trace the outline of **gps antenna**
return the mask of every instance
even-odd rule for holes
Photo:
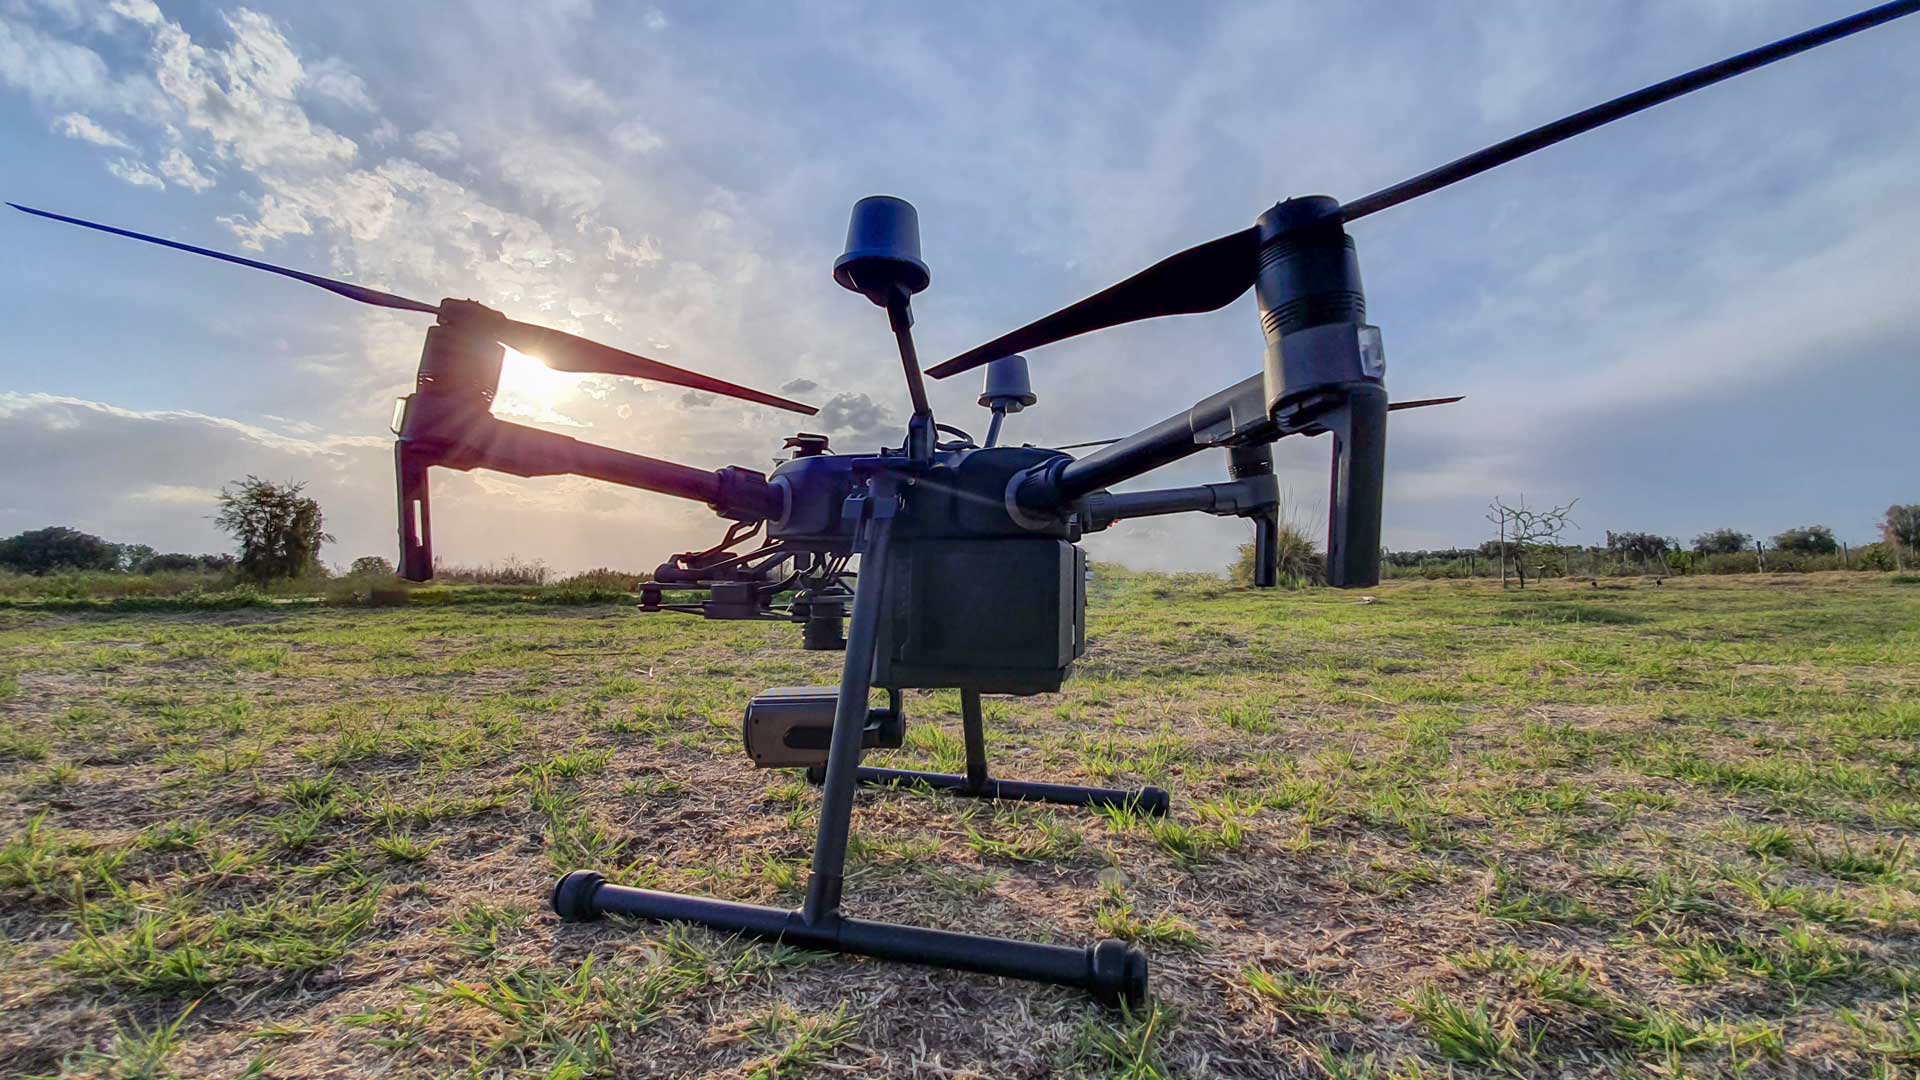
[[[913,408],[908,431],[908,455],[916,461],[931,461],[934,444],[934,422],[912,336],[911,296],[930,284],[930,271],[921,259],[917,212],[909,202],[892,196],[868,196],[853,206],[845,253],[834,262],[834,279],[845,288],[860,293],[886,310],[896,339]]]

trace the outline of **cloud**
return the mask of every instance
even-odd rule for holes
[[[553,143],[518,142],[502,151],[496,162],[498,179],[549,208],[570,214],[580,214],[599,208],[605,200],[606,181],[592,162],[579,151]]]
[[[67,113],[55,118],[53,126],[55,131],[67,137],[99,146],[131,150],[132,146],[125,138],[106,129],[85,115],[78,113]]]
[[[338,58],[328,58],[305,70],[303,82],[307,93],[315,97],[337,103],[352,109],[372,113],[376,108],[363,79]]]
[[[408,140],[415,151],[430,159],[437,160],[447,160],[457,156],[462,146],[457,134],[447,130],[434,129],[415,132]]]
[[[808,378],[797,378],[781,385],[780,390],[784,393],[792,393],[796,394],[807,393],[818,389],[819,384]]]
[[[569,76],[554,79],[548,86],[558,100],[567,106],[598,112],[608,112],[614,109],[614,103],[607,93],[592,79],[584,76]]]
[[[36,103],[52,107],[107,109],[147,114],[154,92],[151,84],[141,77],[118,77],[111,74],[104,59],[95,51],[77,43],[53,37],[9,16],[0,15],[0,84],[24,90]]]
[[[171,506],[200,507],[211,507],[218,504],[220,492],[215,489],[194,487],[185,485],[160,483],[147,485],[129,493],[128,499],[136,502],[153,503]]]
[[[629,153],[639,154],[648,153],[662,149],[666,144],[665,138],[651,128],[637,120],[630,120],[617,126],[609,132],[609,137],[616,146]]]
[[[827,433],[847,432],[858,436],[873,436],[893,425],[892,413],[886,406],[875,401],[865,393],[843,393],[832,397],[821,406],[817,421]]]
[[[312,120],[297,103],[297,94],[310,80],[295,50],[268,17],[242,8],[224,17],[233,41],[226,49],[214,51],[197,44],[179,24],[163,20],[151,24],[154,76],[159,86],[177,108],[186,126],[205,133],[227,154],[249,169],[318,168],[354,160],[358,149],[350,139]]]
[[[159,170],[166,179],[195,192],[204,191],[215,186],[215,181],[203,173],[191,158],[181,148],[175,147],[168,150],[161,160]]]
[[[122,157],[109,165],[108,170],[110,174],[133,186],[164,189],[166,185],[161,177],[147,168],[143,163]]]

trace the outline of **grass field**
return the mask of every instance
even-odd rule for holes
[[[596,866],[618,880],[773,904],[797,903],[814,826],[815,794],[793,773],[752,771],[737,744],[740,706],[764,686],[835,681],[839,655],[800,652],[795,628],[637,615],[621,606],[298,607],[186,613],[0,612],[0,1074],[149,1076],[930,1076],[1907,1075],[1920,1059],[1920,586],[1876,574],[1566,584],[1504,593],[1489,583],[1397,584],[1371,592],[1249,593],[1214,581],[1105,572],[1095,580],[1091,649],[1063,694],[988,701],[989,743],[1001,776],[1170,786],[1169,820],[981,803],[908,791],[863,793],[856,812],[848,909],[867,916],[1075,943],[1115,934],[1147,944],[1158,1004],[1123,1017],[1060,989],[750,944],[682,926],[560,924],[543,906],[557,872]],[[909,747],[882,760],[958,766],[957,695],[912,695]]]

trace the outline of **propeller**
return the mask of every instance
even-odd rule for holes
[[[812,415],[818,411],[815,407],[653,360],[565,332],[515,320],[475,302],[449,299],[435,305],[387,292],[238,256],[12,203],[6,205],[29,214],[200,255],[302,281],[359,302],[387,308],[435,314],[443,324],[463,323],[482,329],[500,343],[541,360],[550,368],[571,373],[618,375],[652,380]]]
[[[1226,306],[1254,285],[1260,266],[1258,233],[1252,227],[1184,250],[1103,291],[928,369],[933,378],[948,378],[1001,357],[1115,325],[1168,315],[1205,313]],[[1351,222],[1440,189],[1595,128],[1729,78],[1920,11],[1920,0],[1896,0],[1705,66],[1553,121],[1341,206],[1338,220]]]
[[[1389,403],[1388,412],[1454,403],[1464,400],[1465,395],[1429,399],[1423,399]],[[1062,451],[1104,446],[1120,441],[1119,437],[1053,447],[1052,449]]]

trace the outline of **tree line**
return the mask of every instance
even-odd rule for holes
[[[1382,552],[1389,576],[1499,576],[1504,568],[1522,581],[1538,576],[1630,574],[1741,573],[1771,570],[1859,569],[1892,571],[1920,565],[1920,504],[1890,505],[1879,524],[1880,541],[1853,549],[1841,542],[1831,527],[1819,524],[1796,526],[1764,538],[1730,527],[1701,532],[1687,545],[1675,537],[1650,532],[1607,530],[1604,545],[1562,544],[1561,533],[1574,524],[1570,515],[1575,503],[1541,509],[1507,505],[1497,498],[1491,505],[1487,519],[1502,535],[1473,547]]]
[[[222,487],[215,523],[235,541],[235,554],[162,553],[145,544],[116,543],[67,526],[54,526],[26,531],[0,541],[0,568],[20,574],[38,575],[82,571],[135,574],[231,572],[257,583],[300,578],[320,572],[320,547],[334,538],[325,532],[323,514],[316,500],[304,494],[304,483],[277,484],[251,475]],[[392,567],[376,557],[387,573]]]

